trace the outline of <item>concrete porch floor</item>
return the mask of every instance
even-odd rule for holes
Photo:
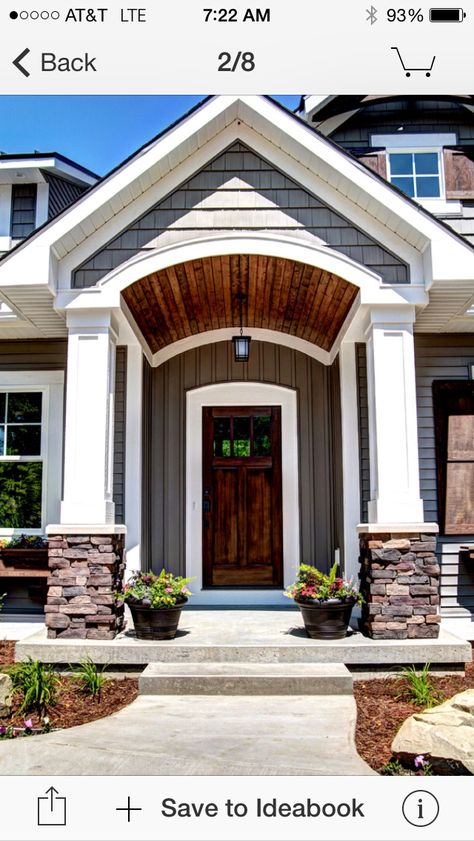
[[[166,641],[144,641],[136,640],[130,618],[125,631],[112,641],[62,639],[48,640],[44,627],[19,641],[16,647],[16,659],[20,660],[30,657],[46,662],[61,664],[76,663],[89,656],[97,663],[135,667],[155,662],[171,662],[190,660],[195,662],[342,663],[356,671],[385,671],[405,665],[431,663],[433,668],[460,668],[472,659],[471,644],[441,628],[439,639],[375,641],[363,636],[354,627],[345,639],[331,642],[308,639],[305,633],[299,611],[294,609],[202,609],[184,608],[176,639]]]

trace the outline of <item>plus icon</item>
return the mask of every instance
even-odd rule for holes
[[[131,815],[132,811],[142,811],[141,807],[132,807],[131,804],[131,800],[130,796],[128,796],[127,801],[127,806],[125,807],[116,807],[116,811],[123,811],[127,812],[127,822],[130,823]]]

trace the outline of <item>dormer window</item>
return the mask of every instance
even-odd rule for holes
[[[21,185],[15,184],[12,188],[11,211],[11,239],[18,240],[25,238],[34,231],[36,223],[37,184],[27,184]]]
[[[385,150],[387,180],[410,197],[435,213],[448,209],[444,162],[446,148],[456,146],[457,138],[455,133],[413,133],[401,130],[393,134],[371,135],[371,145],[379,151]]]
[[[410,197],[416,199],[430,199],[442,197],[441,168],[440,153],[436,151],[404,151],[398,150],[394,152],[388,152],[388,175],[390,182]]]

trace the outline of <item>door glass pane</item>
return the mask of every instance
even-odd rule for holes
[[[20,426],[14,425],[7,427],[7,446],[6,455],[13,455],[28,456],[41,454],[41,425],[28,425]]]
[[[0,456],[4,455],[4,433],[5,427],[2,425],[0,425]]]
[[[41,528],[42,467],[41,463],[34,462],[24,463],[16,463],[2,462],[0,466],[0,522],[4,528]]]
[[[214,419],[213,448],[213,454],[217,457],[229,457],[231,453],[230,417],[220,417]]]
[[[234,417],[234,430],[233,453],[235,457],[250,457],[250,417]]]
[[[253,420],[253,428],[254,432],[253,441],[253,452],[254,456],[267,456],[271,455],[270,422],[270,416],[255,416]]]
[[[8,423],[40,423],[41,419],[42,393],[18,393],[10,392],[8,398]]]

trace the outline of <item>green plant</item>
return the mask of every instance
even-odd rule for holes
[[[403,765],[398,757],[392,759],[379,769],[379,774],[387,776],[433,776],[433,769],[430,763],[425,759],[424,755],[418,755],[413,760],[413,768],[409,767],[408,764]]]
[[[74,677],[80,685],[82,690],[90,694],[100,702],[102,689],[107,680],[103,673],[106,667],[106,663],[99,672],[97,665],[88,656],[76,668],[70,667],[73,673]]]
[[[312,604],[322,602],[352,602],[361,604],[363,600],[362,595],[353,585],[352,581],[337,576],[337,561],[331,568],[329,574],[325,574],[312,565],[301,564],[296,582],[287,588],[284,595],[301,603]]]
[[[39,715],[43,715],[49,705],[53,705],[56,701],[59,678],[57,674],[51,666],[28,658],[28,660],[14,665],[8,671],[13,683],[13,689],[21,693],[23,697],[20,711],[25,712],[34,709]]]
[[[163,569],[158,576],[151,572],[135,572],[125,585],[122,592],[116,594],[119,600],[145,607],[160,608],[166,608],[184,603],[191,594],[187,587],[192,578],[175,577],[172,573]]]
[[[392,776],[405,775],[407,772],[398,759],[395,759],[390,761],[380,768],[379,774],[387,776]]]
[[[433,684],[429,673],[430,663],[426,663],[420,672],[414,666],[402,668],[402,675],[408,684],[407,687],[400,692],[397,697],[402,698],[406,698],[412,703],[425,708],[431,707],[443,700],[443,695],[436,688]]]

